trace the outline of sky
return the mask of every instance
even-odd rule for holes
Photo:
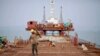
[[[0,36],[7,36],[9,40],[10,40],[14,41],[13,40],[15,36],[22,36],[24,40],[25,39],[28,39],[30,35],[30,33],[24,29],[27,27],[27,22],[31,20],[35,20],[39,22],[41,22],[43,19],[43,8],[45,5],[46,15],[46,19],[49,19],[50,15],[50,0],[0,0]],[[62,4],[62,9],[63,19],[64,23],[68,22],[68,19],[71,19],[72,22],[74,27],[76,33],[77,31],[79,38],[90,41],[92,42],[100,45],[100,22],[99,24],[100,18],[100,0],[55,0],[55,16],[56,18],[60,18],[60,8]]]
[[[43,8],[45,5],[46,9],[46,19],[48,19],[50,15],[50,0],[0,0],[0,27],[10,27],[19,26],[26,27],[26,25],[27,21],[31,20],[35,20],[39,22],[41,22],[43,18]],[[76,31],[80,30],[84,30],[88,31],[86,30],[96,31],[100,31],[100,23],[99,25],[100,17],[100,0],[55,0],[55,10],[56,18],[59,18],[60,16],[60,6],[62,5],[63,10],[62,14],[63,12],[63,21],[66,22],[67,22],[69,18],[72,20],[74,27]]]

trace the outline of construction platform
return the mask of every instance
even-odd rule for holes
[[[39,42],[38,49],[38,56],[100,56],[95,53],[84,51],[77,46],[74,46],[69,40],[65,41],[64,39],[65,42],[55,42],[55,47],[53,47],[49,46],[49,42]],[[31,45],[32,44],[27,44],[29,45],[24,45],[23,47],[13,48],[9,49],[3,53],[0,54],[0,56],[32,56]],[[63,41],[64,40],[62,40],[62,41]]]

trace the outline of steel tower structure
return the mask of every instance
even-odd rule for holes
[[[60,11],[60,17],[59,22],[62,23],[63,23],[63,19],[62,10],[62,6],[59,8],[61,8]]]
[[[46,19],[45,10],[45,5],[43,8],[43,20],[42,21],[44,25],[46,23]]]

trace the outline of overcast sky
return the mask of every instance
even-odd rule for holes
[[[0,0],[0,27],[6,27],[21,26],[26,26],[26,22],[33,19],[39,21],[40,23],[43,18],[43,6],[47,7],[46,8],[46,19],[47,17],[47,20],[50,15],[50,0]],[[60,14],[60,6],[63,5],[63,21],[66,22],[67,22],[67,20],[69,17],[72,21],[76,30],[93,30],[95,31],[100,30],[100,22],[99,24],[100,20],[100,0],[56,0],[55,5],[55,13],[57,18],[61,17],[59,16]]]

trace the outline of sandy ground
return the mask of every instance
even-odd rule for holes
[[[99,56],[96,54],[91,52],[87,52],[83,51],[77,47],[73,46],[72,44],[66,43],[56,43],[56,46],[54,47],[49,46],[49,42],[41,42],[40,44],[39,42],[38,51],[38,56]],[[13,48],[8,50],[1,54],[0,55],[1,56],[32,56],[31,48],[31,44],[30,44],[26,46],[22,48],[23,47],[17,48]]]
[[[49,42],[40,42],[38,46],[38,55],[36,56],[100,56],[100,51],[99,49],[96,53],[96,49],[92,50],[91,48],[89,51],[84,51],[80,48],[77,46],[78,47],[74,46],[72,46],[74,45],[69,42],[71,41],[67,41],[65,42],[55,42],[56,46],[54,47],[49,46]],[[31,48],[31,44],[27,44],[29,45],[25,45],[22,47],[20,47],[8,49],[4,52],[2,53],[0,53],[0,56],[32,56]]]

